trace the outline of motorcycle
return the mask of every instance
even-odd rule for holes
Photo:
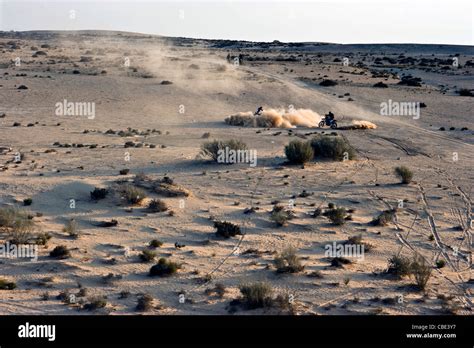
[[[329,119],[328,117],[325,117],[320,121],[319,126],[321,128],[322,128],[326,125],[330,127],[332,129],[336,129],[337,127],[337,122],[334,120]]]

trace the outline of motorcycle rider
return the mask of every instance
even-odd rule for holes
[[[326,123],[328,126],[332,124],[334,120],[334,115],[330,110],[329,113],[325,115],[326,121]]]

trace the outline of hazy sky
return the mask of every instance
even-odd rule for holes
[[[100,29],[129,31],[174,36],[202,38],[237,39],[256,41],[311,41],[349,43],[436,43],[473,45],[474,29],[474,8],[472,0],[382,0],[272,1],[268,0],[258,1],[239,0],[209,1],[190,0],[184,1],[155,1],[65,0],[46,1],[36,0],[0,0],[0,30],[55,30]]]

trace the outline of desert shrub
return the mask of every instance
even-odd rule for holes
[[[142,202],[145,197],[146,199],[146,192],[142,189],[138,187],[128,184],[123,184],[119,189],[120,192],[122,196],[128,203],[133,204],[138,204]]]
[[[226,238],[229,238],[238,235],[242,235],[241,230],[239,226],[234,224],[230,222],[224,221],[223,222],[219,221],[215,221],[214,224],[214,228],[217,228],[216,235]]]
[[[307,142],[302,141],[298,140],[292,140],[289,144],[285,146],[285,154],[289,162],[295,164],[303,164],[313,159],[314,155],[313,150],[311,146],[312,145]]]
[[[26,206],[30,206],[32,204],[33,200],[31,198],[27,198],[23,200],[23,205]]]
[[[411,181],[413,177],[413,172],[408,168],[404,166],[399,166],[394,169],[395,174],[401,179],[401,183],[404,184],[409,184]]]
[[[328,158],[334,160],[342,161],[346,158],[351,160],[351,159],[355,158],[355,150],[344,137],[332,137],[320,135],[311,140],[311,145],[313,149],[315,157],[319,157]]]
[[[241,302],[249,309],[262,308],[266,307],[270,307],[273,305],[273,301],[272,294],[273,296],[273,291],[270,285],[266,283],[260,282],[255,283],[240,285],[239,289],[243,297]]]
[[[162,246],[163,244],[164,243],[158,240],[155,239],[151,241],[150,240],[149,247],[156,248],[158,248]]]
[[[66,246],[60,245],[61,246],[57,246],[50,252],[49,256],[53,258],[62,259],[68,258],[71,256],[70,252],[67,248]]]
[[[410,275],[411,271],[411,264],[410,260],[406,257],[394,255],[389,260],[388,268],[386,272],[386,273],[391,274],[399,278]]]
[[[206,295],[210,295],[214,294],[221,298],[225,296],[226,290],[225,286],[221,283],[216,283],[214,288],[209,288],[205,290]]]
[[[95,310],[102,308],[105,308],[107,304],[107,300],[105,298],[101,297],[94,297],[89,299],[89,303],[84,304],[83,308],[90,311]]]
[[[277,273],[297,273],[303,270],[304,266],[301,263],[300,258],[297,256],[295,248],[289,247],[276,256],[274,260],[277,269]]]
[[[149,273],[150,276],[164,276],[162,277],[170,276],[176,273],[179,268],[181,268],[182,267],[178,264],[164,258],[160,258],[157,264],[151,267]]]
[[[331,259],[331,266],[334,267],[342,268],[345,264],[349,264],[353,263],[348,259],[343,257],[335,257]]]
[[[225,141],[217,140],[206,142],[201,145],[201,153],[203,156],[210,157],[213,161],[218,162],[219,154],[227,148],[230,152],[230,150],[240,151],[238,150],[247,150],[247,145],[243,142],[239,140],[234,139],[230,139]]]
[[[159,199],[154,199],[150,201],[147,208],[150,212],[163,212],[167,210],[168,210],[168,208],[165,202]]]
[[[153,297],[149,294],[144,294],[140,296],[139,297],[137,301],[136,310],[144,312],[145,311],[150,311],[153,307],[153,301],[154,301]]]
[[[15,282],[11,282],[4,279],[0,278],[0,290],[12,290],[16,288],[17,286]]]
[[[142,252],[139,256],[140,260],[143,262],[150,262],[154,260],[156,256],[156,253],[150,250],[146,249],[142,251]]]
[[[325,79],[319,83],[320,86],[327,87],[336,86],[338,83],[335,81],[329,79]]]
[[[373,87],[380,88],[387,88],[388,86],[388,85],[382,82],[379,82],[375,84],[374,83]]]
[[[428,265],[423,257],[417,254],[412,262],[410,266],[411,270],[410,269],[411,273],[415,280],[416,284],[420,290],[425,290],[426,286],[431,275],[432,269],[430,265]]]
[[[347,218],[346,209],[342,207],[338,207],[340,208],[336,208],[330,209],[325,211],[324,215],[328,217],[332,224],[337,225],[343,225],[345,222]]]
[[[98,200],[106,198],[107,194],[108,194],[108,190],[104,188],[99,188],[95,187],[93,191],[90,192],[91,199],[94,200]]]
[[[66,224],[64,228],[63,227],[63,232],[67,233],[70,237],[77,238],[79,237],[80,233],[79,226],[76,220],[74,219],[70,219]]]
[[[394,209],[390,209],[392,210],[386,210],[381,213],[369,223],[375,226],[386,226],[391,222],[392,222],[395,216],[396,210]]]
[[[463,88],[459,90],[458,93],[461,96],[466,96],[473,97],[474,95],[474,94],[471,90],[464,88]]]
[[[365,252],[369,252],[373,247],[372,245],[364,241],[361,234],[358,235],[349,237],[345,243],[343,244],[355,245],[359,245],[363,246],[364,253]]]
[[[7,232],[10,238],[10,242],[13,244],[27,244],[33,236],[35,229],[34,223],[30,216],[27,212],[16,207],[6,207],[0,209],[0,228]]]
[[[293,218],[293,214],[290,210],[286,210],[283,206],[279,205],[275,205],[272,211],[271,212],[270,219],[276,223],[280,227],[285,225],[289,220]]]
[[[121,169],[119,172],[120,175],[127,175],[130,171],[130,169],[126,169],[128,168],[124,169]]]
[[[436,264],[437,268],[443,268],[446,264],[445,260],[441,259],[440,259],[436,261]]]
[[[36,238],[36,242],[34,242],[38,245],[46,246],[48,242],[52,237],[49,233],[40,233]]]
[[[320,208],[316,208],[312,214],[310,215],[314,218],[315,218],[319,217],[322,213],[322,209]]]

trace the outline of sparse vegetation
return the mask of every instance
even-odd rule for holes
[[[432,270],[431,266],[427,264],[424,258],[420,254],[416,254],[414,259],[411,264],[411,273],[415,280],[417,287],[421,290],[425,290],[427,284],[431,276]]]
[[[277,273],[297,273],[303,271],[304,267],[301,263],[300,259],[296,253],[296,249],[289,247],[276,256],[274,260],[276,268]]]
[[[386,210],[384,211],[371,221],[370,224],[374,226],[386,226],[393,221],[396,212],[395,208],[390,210]]]
[[[270,307],[273,305],[273,301],[272,294],[273,296],[273,291],[270,285],[266,283],[260,282],[255,283],[241,285],[239,288],[243,297],[242,302],[244,306],[248,309],[254,309],[259,308]]]
[[[144,312],[149,311],[153,308],[153,301],[154,301],[153,297],[149,294],[144,294],[140,296],[139,296],[137,301],[136,310]]]
[[[298,140],[292,140],[285,148],[285,154],[289,162],[295,164],[303,164],[313,159],[314,155],[313,150],[311,146],[312,145],[307,142],[302,141]]]
[[[223,222],[219,221],[215,221],[214,224],[214,228],[217,228],[216,235],[226,238],[229,238],[238,235],[242,235],[241,230],[239,226],[234,224],[230,222],[224,221]]]
[[[27,244],[31,239],[34,233],[35,229],[34,223],[30,216],[27,212],[16,207],[5,207],[0,209],[0,230],[7,232],[10,238],[10,242],[13,244]]]
[[[279,227],[286,225],[289,220],[293,218],[293,213],[289,210],[286,209],[281,205],[276,204],[273,208],[271,212],[270,219],[276,223]]]
[[[4,279],[0,278],[0,290],[12,290],[16,288],[17,286],[15,282],[8,281]]]
[[[400,279],[403,277],[410,275],[411,271],[411,264],[410,260],[406,257],[395,255],[389,259],[389,264],[386,273],[393,275]]]
[[[224,141],[216,140],[208,142],[203,143],[201,146],[201,154],[206,157],[210,157],[213,161],[218,162],[219,154],[227,148],[229,152],[231,150],[237,151],[242,150],[247,150],[247,145],[243,142],[239,140],[233,139]]]
[[[90,311],[95,310],[102,308],[105,308],[107,304],[107,302],[106,298],[102,297],[94,297],[89,299],[89,303],[84,304],[83,308]]]
[[[66,246],[62,245],[58,246],[57,246],[50,252],[49,256],[53,258],[60,259],[65,259],[70,257],[71,256],[70,252]]]
[[[143,262],[151,262],[155,259],[156,255],[156,253],[150,250],[146,249],[145,248],[139,256],[140,260]]]
[[[441,268],[445,267],[446,263],[446,261],[442,259],[440,259],[436,261],[436,266],[437,268]]]
[[[163,212],[167,210],[168,210],[168,208],[165,202],[159,199],[154,199],[149,202],[148,207],[147,206],[148,211],[155,213],[159,212]]]
[[[170,276],[176,273],[181,266],[180,265],[165,258],[160,258],[157,264],[151,267],[149,273],[150,276],[158,276],[165,277]]]
[[[119,191],[124,199],[129,203],[134,205],[139,204],[146,198],[146,192],[142,189],[133,185],[127,184],[123,184],[119,189]]]
[[[335,81],[329,79],[325,79],[318,84],[321,86],[326,87],[330,87],[338,85],[339,84]]]
[[[80,231],[79,226],[76,220],[74,219],[70,219],[66,224],[64,228],[63,227],[63,232],[67,233],[70,237],[77,238],[80,236]]]
[[[99,188],[95,187],[94,190],[90,192],[91,199],[94,200],[98,200],[106,198],[107,194],[108,194],[108,190],[104,188]]]
[[[347,215],[346,210],[346,209],[342,207],[338,207],[338,208],[329,209],[324,212],[324,215],[329,218],[329,219],[332,223],[333,224],[339,226],[344,224],[347,219],[349,215]]]
[[[27,198],[23,200],[23,205],[26,206],[30,206],[33,202],[34,201],[30,198]]]
[[[164,243],[158,240],[155,239],[151,241],[150,240],[149,247],[154,248],[158,248],[162,246],[163,244]]]
[[[412,180],[413,176],[413,172],[408,168],[404,166],[399,166],[394,169],[396,175],[401,179],[401,183],[404,184],[409,184]]]
[[[332,136],[318,135],[311,140],[311,145],[313,149],[315,157],[319,157],[326,158],[339,161],[347,160],[351,160],[355,158],[355,150],[344,137],[338,136]]]

